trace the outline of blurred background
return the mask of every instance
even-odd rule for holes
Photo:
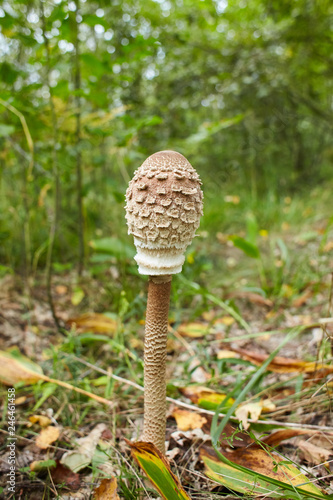
[[[115,280],[137,272],[132,260],[133,251],[124,220],[124,195],[128,181],[147,156],[159,150],[174,149],[184,154],[198,171],[202,179],[205,196],[205,212],[198,238],[187,259],[193,278],[214,270],[215,265],[234,267],[235,261],[223,251],[223,245],[231,239],[247,256],[257,258],[260,246],[274,230],[287,231],[292,226],[295,230],[310,217],[315,225],[320,209],[329,212],[331,204],[333,148],[331,143],[333,75],[332,26],[333,4],[329,1],[240,0],[181,0],[43,1],[12,0],[0,2],[0,191],[0,275],[17,272],[28,277],[45,270],[47,275],[75,270],[81,275],[87,270],[97,276],[109,271]],[[266,291],[282,285],[276,276],[287,261],[283,240],[271,244],[271,254],[283,263],[274,265],[274,280],[259,269],[260,287]],[[326,219],[322,232],[332,225],[332,219]]]

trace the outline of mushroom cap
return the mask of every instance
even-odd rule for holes
[[[126,217],[128,228],[128,233],[133,235],[137,251],[135,258],[139,266],[139,273],[149,275],[166,275],[180,273],[185,259],[184,254],[187,247],[191,242],[200,223],[200,216],[202,215],[203,197],[200,178],[195,170],[184,156],[177,152],[168,150],[159,152],[149,156],[135,173],[126,192]]]

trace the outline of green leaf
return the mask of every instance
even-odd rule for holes
[[[190,500],[190,498],[184,490],[176,476],[172,472],[169,464],[162,454],[152,443],[139,442],[135,443],[125,441],[132,447],[132,455],[140,466],[144,471],[157,490],[165,500]]]
[[[116,238],[112,237],[108,238],[103,238],[98,240],[94,240],[90,242],[90,246],[97,252],[101,252],[103,253],[112,255],[121,261],[125,258],[132,259],[135,254],[134,247],[130,246]]]
[[[270,498],[281,498],[300,499],[301,497],[326,499],[330,497],[322,494],[320,489],[309,481],[290,461],[283,460],[278,454],[274,452],[268,453],[266,450],[260,449],[245,450],[246,459],[253,465],[254,470],[238,467],[229,460],[222,462],[217,457],[211,450],[201,449],[200,456],[205,465],[205,471],[208,477],[221,484],[232,491],[236,491],[243,494],[260,495],[266,495]],[[227,454],[230,455],[239,456],[240,450],[233,452]],[[267,471],[266,475],[257,471],[260,471]]]
[[[37,401],[32,411],[36,411],[56,390],[59,387],[54,383],[47,383],[42,385],[42,394]]]
[[[258,247],[243,238],[236,235],[233,235],[228,238],[233,242],[233,243],[235,247],[239,248],[241,250],[248,256],[256,259],[260,257],[260,252]]]
[[[15,131],[15,127],[14,126],[1,123],[0,124],[0,137],[6,137],[13,133]]]

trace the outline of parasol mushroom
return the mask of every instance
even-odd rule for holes
[[[181,272],[185,258],[184,254],[187,247],[191,243],[200,222],[203,194],[200,187],[201,182],[195,170],[184,156],[174,151],[163,151],[150,155],[134,174],[126,193],[126,216],[129,234],[133,235],[137,253],[135,257],[140,274],[149,276],[147,309],[146,313],[144,355],[144,427],[142,440],[153,443],[163,454],[165,451],[166,409],[166,360],[169,305],[172,275]]]

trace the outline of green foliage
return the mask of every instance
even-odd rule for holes
[[[330,131],[333,116],[327,104],[331,100],[332,62],[332,5],[326,2],[313,3],[301,0],[295,3],[257,0],[248,3],[186,0],[164,2],[127,0],[123,2],[82,2],[77,13],[75,2],[38,3],[15,0],[0,7],[1,47],[5,48],[0,67],[0,214],[0,257],[2,267],[19,269],[45,266],[52,239],[51,226],[55,220],[54,259],[60,267],[76,262],[79,254],[78,222],[79,218],[78,195],[82,197],[82,205],[85,254],[94,254],[94,273],[103,272],[101,243],[111,237],[105,254],[123,262],[132,256],[126,241],[123,207],[123,197],[129,177],[146,156],[160,149],[180,149],[201,173],[205,191],[205,215],[201,228],[235,234],[244,213],[262,214],[260,222],[246,215],[246,237],[236,234],[232,242],[246,254],[258,260],[257,224],[264,228],[281,218],[281,195],[324,179],[332,166]],[[241,194],[240,206],[226,207],[222,196],[231,192]],[[78,187],[76,173],[78,160],[82,163],[82,187]],[[201,255],[200,273],[206,274],[206,263]],[[78,113],[81,125],[79,141],[77,127]],[[80,82],[75,80],[78,66],[80,70]],[[24,117],[27,129],[21,124]]]

